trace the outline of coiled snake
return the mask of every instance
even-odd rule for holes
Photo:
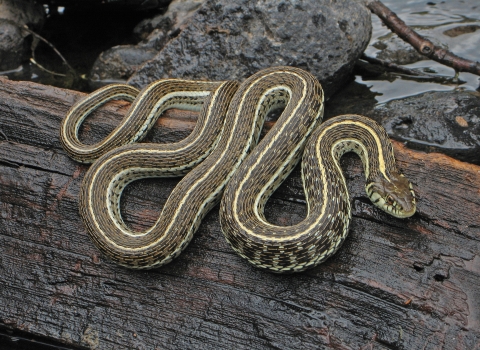
[[[187,246],[205,214],[221,200],[220,219],[223,233],[235,251],[255,265],[276,272],[300,271],[317,265],[336,252],[346,237],[351,216],[348,193],[339,164],[340,157],[346,152],[353,151],[362,159],[367,180],[366,191],[373,203],[396,217],[409,217],[415,212],[415,199],[411,184],[396,169],[391,145],[383,128],[368,118],[356,115],[340,116],[319,125],[323,116],[323,92],[316,78],[299,68],[276,67],[259,71],[239,86],[236,82],[207,82],[170,79],[154,82],[141,91],[124,84],[111,85],[93,93],[72,107],[62,124],[61,141],[68,154],[80,162],[94,162],[86,174],[80,191],[80,212],[90,236],[98,248],[116,263],[132,268],[154,268],[170,262]],[[131,231],[122,220],[119,204],[123,189],[132,181],[148,177],[179,176],[185,174],[168,199],[155,225],[144,232]],[[267,222],[263,213],[264,206],[271,194],[288,175],[301,158],[304,149],[302,171],[308,214],[300,224],[288,227],[275,226]],[[133,101],[128,113],[117,128],[98,144],[86,146],[78,140],[78,130],[86,116],[108,100],[120,98]],[[168,108],[186,108],[200,111],[198,123],[190,136],[180,142],[171,144],[136,143],[146,134],[160,114]],[[269,112],[280,107],[284,109],[276,124],[256,147],[264,119]]]

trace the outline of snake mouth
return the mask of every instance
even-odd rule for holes
[[[393,216],[397,218],[407,218],[412,216],[416,211],[416,202],[414,194],[412,190],[406,192],[404,196],[395,195],[391,194],[387,194],[383,196],[378,192],[372,191],[368,194],[373,204],[384,211]]]
[[[391,215],[397,218],[407,218],[413,216],[416,211],[416,207],[414,206],[409,210],[407,211],[400,207],[390,209],[390,206],[387,206],[383,208],[382,209]]]

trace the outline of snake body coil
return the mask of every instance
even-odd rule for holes
[[[384,129],[362,116],[342,116],[330,120],[315,130],[323,115],[323,94],[320,84],[311,74],[297,68],[277,67],[259,71],[239,86],[234,82],[196,82],[171,79],[152,83],[140,92],[126,85],[107,87],[87,97],[72,108],[62,125],[61,140],[68,153],[79,161],[90,162],[99,156],[85,176],[80,195],[80,212],[92,239],[99,249],[118,264],[132,268],[153,268],[168,263],[186,247],[206,213],[219,202],[223,191],[227,187],[221,206],[220,217],[223,232],[233,248],[256,266],[278,272],[300,271],[318,264],[336,251],[345,238],[351,216],[347,190],[338,163],[342,153],[353,151],[360,155],[364,163],[367,180],[367,192],[374,203],[398,217],[411,216],[415,210],[415,200],[409,182],[395,170],[392,148]],[[159,218],[153,227],[144,232],[132,232],[121,219],[119,203],[122,191],[130,182],[147,177],[179,176],[187,173],[169,197]],[[264,219],[263,208],[269,197],[296,165],[301,157],[307,139],[313,132],[303,158],[302,172],[308,208],[307,218],[299,224],[289,227],[273,226]],[[127,115],[116,129],[99,144],[88,146],[78,140],[78,129],[88,114],[106,101],[120,97],[134,101]],[[201,110],[198,123],[191,135],[175,144],[137,144],[164,110],[173,107]],[[277,122],[256,148],[265,117],[270,111],[280,107],[285,108]]]
[[[264,142],[258,146],[252,155],[239,168],[227,186],[222,200],[220,216],[223,231],[234,250],[257,267],[268,269],[274,272],[292,272],[305,270],[322,262],[336,252],[346,238],[351,217],[350,203],[346,184],[339,163],[341,156],[347,152],[356,152],[362,160],[367,180],[366,190],[373,203],[396,217],[407,217],[413,215],[415,208],[415,199],[411,185],[406,178],[399,174],[395,166],[392,146],[384,129],[368,118],[356,115],[343,115],[331,119],[324,123],[311,135],[303,155],[302,166],[302,177],[307,205],[307,217],[297,225],[285,227],[273,225],[267,222],[263,213],[264,206],[271,194],[283,180],[284,174],[278,176],[268,172],[259,160],[268,147]]]

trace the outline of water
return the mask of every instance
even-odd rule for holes
[[[480,4],[478,0],[443,1],[439,2],[414,0],[405,1],[386,0],[382,2],[399,16],[404,22],[420,34],[438,45],[443,45],[449,50],[459,56],[474,61],[479,61],[480,35]],[[448,91],[457,89],[472,90],[479,90],[480,80],[478,76],[462,72],[459,77],[463,84],[424,82],[417,80],[411,80],[398,74],[389,75],[389,80],[379,79],[364,80],[361,76],[356,76],[356,81],[369,87],[371,91],[375,93],[377,102],[382,103],[395,99],[399,99],[429,91]],[[379,42],[411,51],[410,45],[404,43],[384,25],[376,15],[372,14],[372,22],[373,28],[371,42],[365,53],[369,56],[375,57],[381,53]],[[436,72],[434,74],[447,77],[452,77],[456,74],[453,69],[431,60],[424,60],[404,65],[404,67]],[[450,33],[459,28],[466,28],[472,32],[463,34],[453,37],[445,34],[445,32]]]

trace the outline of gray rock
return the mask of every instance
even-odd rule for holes
[[[9,20],[15,23],[19,26],[28,25],[30,29],[37,30],[41,29],[43,25],[44,21],[44,13],[42,5],[35,1],[31,0],[0,0],[0,19],[4,19]]]
[[[26,24],[30,29],[38,30],[43,26],[44,18],[43,7],[33,1],[25,0],[0,0],[0,71],[5,71],[14,69],[20,66],[22,62],[28,58],[29,45],[24,39],[30,34],[20,28]]]
[[[24,35],[19,27],[15,25],[11,22],[0,19],[0,71],[6,71],[14,69],[20,66],[21,62],[26,59],[28,50],[28,44],[24,40]]]
[[[480,93],[469,91],[452,91],[450,92],[429,92],[402,100],[396,100],[377,107],[371,116],[383,124],[389,134],[392,138],[405,142],[408,147],[431,152],[440,152],[461,160],[480,165]]]
[[[169,0],[57,0],[53,1],[49,0],[41,0],[37,2],[39,2],[50,5],[53,5],[53,7],[59,6],[63,6],[69,8],[80,8],[84,9],[87,8],[91,9],[97,7],[106,7],[123,9],[146,10],[164,7],[171,1]]]
[[[174,39],[168,42],[155,58],[149,61],[129,79],[129,83],[141,87],[156,79],[171,77],[220,80],[231,79],[242,80],[261,69],[272,66],[287,65],[299,67],[311,72],[322,82],[327,95],[331,95],[344,83],[351,73],[354,63],[364,50],[369,41],[371,32],[370,12],[362,5],[354,1],[342,0],[333,2],[325,0],[274,1],[233,0],[208,0],[196,13],[183,31]]]
[[[357,83],[352,83],[329,101],[326,107],[326,118],[341,114],[362,114],[370,117],[385,127],[390,137],[405,143],[408,147],[428,152],[439,152],[469,163],[480,164],[480,92],[468,91],[428,92],[419,95],[391,101],[381,105],[376,105],[375,95],[370,92],[365,86]]]
[[[173,0],[168,7],[168,10],[162,15],[156,16],[153,18],[144,20],[139,23],[134,30],[134,34],[136,34],[139,39],[144,40],[148,43],[160,37],[164,45],[164,38],[172,37],[174,36],[173,32],[183,29],[188,21],[198,9],[206,0]],[[157,32],[151,35],[154,30]]]
[[[166,43],[177,35],[185,27],[187,22],[205,0],[174,0],[169,6],[165,14],[160,15],[153,18],[144,20],[138,24],[134,30],[134,33],[141,42],[136,45],[123,45],[114,47],[106,51],[99,55],[92,68],[89,75],[89,80],[90,88],[94,89],[110,83],[114,81],[126,81],[142,64],[156,56]]]
[[[157,51],[148,47],[132,45],[120,45],[112,48],[100,54],[90,72],[89,81],[89,85],[92,90],[96,89],[102,86],[116,82],[124,82],[146,61],[154,57],[157,53]]]

